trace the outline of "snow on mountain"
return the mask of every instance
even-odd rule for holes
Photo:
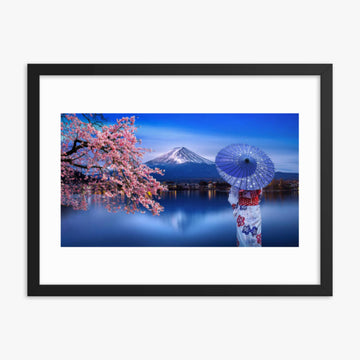
[[[176,165],[189,163],[198,164],[202,164],[213,165],[213,162],[199,155],[184,147],[177,147],[166,153],[147,162],[146,164],[151,166],[154,165]]]

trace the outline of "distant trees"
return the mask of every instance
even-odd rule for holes
[[[229,188],[230,186],[229,184],[223,181],[221,183],[220,181],[215,183],[215,188],[217,189],[224,190]]]
[[[298,188],[298,181],[296,180],[289,180],[277,179],[273,179],[271,183],[264,188],[267,190],[293,190]]]

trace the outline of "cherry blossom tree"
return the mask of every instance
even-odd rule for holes
[[[148,210],[154,215],[158,215],[164,208],[156,201],[162,191],[167,191],[166,187],[162,185],[151,174],[163,174],[161,170],[157,168],[153,169],[142,163],[143,155],[150,150],[137,145],[142,143],[135,135],[135,117],[118,119],[115,124],[102,126],[97,116],[89,114],[80,116],[67,114],[62,116],[61,127],[61,204],[80,210],[87,210],[89,197],[95,194],[101,195],[107,209],[114,212],[121,210],[131,213]]]

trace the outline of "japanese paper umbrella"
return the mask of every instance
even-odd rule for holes
[[[229,184],[243,190],[254,190],[263,188],[271,182],[275,173],[274,164],[267,154],[258,148],[244,144],[232,144],[220,150],[216,157],[215,163],[220,176]]]

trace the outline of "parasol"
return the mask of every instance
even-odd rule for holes
[[[220,150],[216,157],[215,163],[220,176],[231,185],[243,190],[254,190],[263,188],[272,181],[275,172],[274,165],[268,155],[258,148],[244,144],[232,144]]]

